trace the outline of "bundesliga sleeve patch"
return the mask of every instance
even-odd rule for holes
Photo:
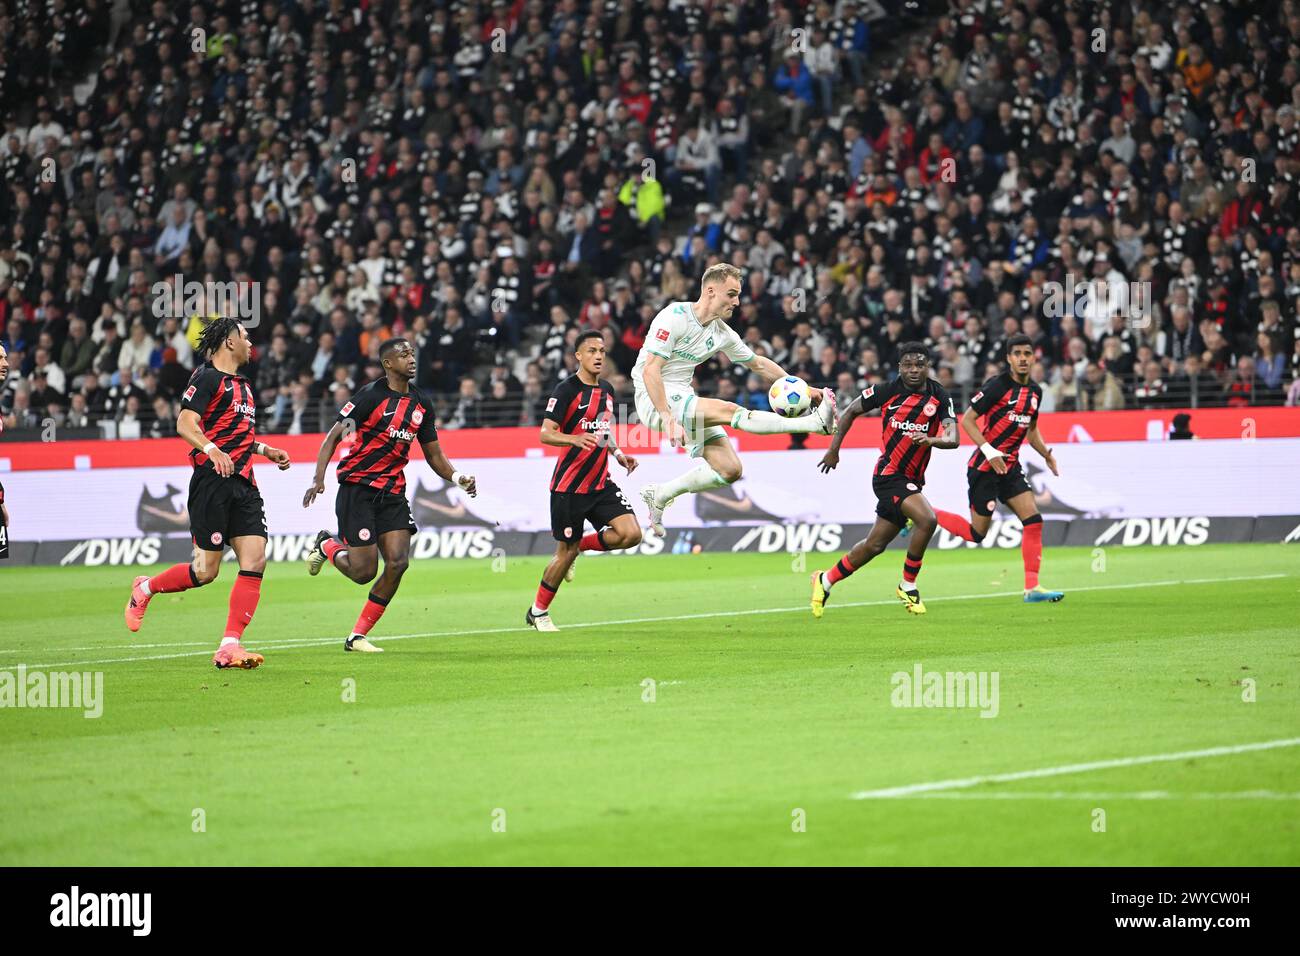
[[[668,341],[670,334],[668,328],[662,328],[657,331],[656,336],[659,340],[664,341]]]
[[[871,385],[862,391],[862,399],[870,399],[874,394],[874,390],[875,386]]]
[[[981,390],[974,395],[971,400],[971,404],[975,404],[982,400],[984,392]]]
[[[546,411],[550,412],[554,411],[557,403],[556,397],[551,397],[548,401],[546,407]]]
[[[348,416],[355,408],[355,404],[349,400],[340,410],[339,414],[344,417]]]
[[[190,385],[183,394],[183,401],[192,401],[196,393],[196,386]]]

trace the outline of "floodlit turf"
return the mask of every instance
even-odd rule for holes
[[[520,626],[543,563],[537,559],[416,562],[375,635],[385,655],[345,655],[340,644],[366,594],[328,567],[314,580],[298,565],[271,565],[246,645],[267,655],[257,672],[218,672],[208,662],[225,615],[232,568],[205,590],[156,598],[134,640],[121,622],[133,570],[2,568],[0,662],[104,672],[104,715],[96,720],[68,710],[0,709],[0,864],[1171,864],[1300,864],[1300,746],[1192,757],[862,799],[862,792],[1086,763],[1300,738],[1300,549],[1294,546],[1229,545],[1155,549],[1047,550],[1043,583],[1070,591],[1062,605],[1022,605],[1019,589],[1019,552],[931,552],[920,581],[930,613],[913,619],[892,599],[903,556],[893,551],[839,586],[821,622],[808,615],[807,573],[788,555],[585,557],[551,609],[563,632],[545,637]],[[998,672],[998,716],[984,719],[977,708],[895,708],[891,674],[925,671]],[[807,571],[835,560],[809,555]]]

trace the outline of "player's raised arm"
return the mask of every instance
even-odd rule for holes
[[[303,504],[304,508],[309,507],[318,495],[325,492],[325,474],[329,463],[344,433],[344,421],[340,420],[335,423],[325,437],[319,450],[312,484],[304,495]]]
[[[751,359],[742,363],[761,378],[765,385],[770,385],[774,382],[789,375],[780,365],[765,356],[754,354]],[[814,404],[820,403],[822,399],[822,389],[809,386],[809,394]]]
[[[178,414],[177,431],[179,436],[188,442],[195,448],[210,458],[218,475],[223,478],[230,477],[234,472],[234,464],[230,456],[215,445],[202,431],[200,414],[196,410],[185,408]]]
[[[420,443],[426,460],[436,475],[455,484],[474,498],[477,494],[476,478],[471,475],[466,475],[456,470],[441,448],[437,439]]]

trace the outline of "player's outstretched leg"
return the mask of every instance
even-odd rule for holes
[[[178,564],[152,577],[144,576],[136,577],[133,584],[131,596],[125,608],[125,617],[126,625],[131,632],[138,632],[149,603],[154,594],[178,592],[202,586],[212,579],[201,580],[192,564]]]
[[[900,526],[883,518],[878,518],[867,537],[857,543],[830,569],[812,573],[812,597],[811,606],[814,617],[820,618],[834,585],[852,574],[881,553],[899,532]]]
[[[240,569],[230,593],[228,617],[225,632],[219,648],[212,659],[217,668],[255,669],[265,661],[263,655],[243,649],[242,638],[257,609],[265,564],[265,538],[254,535],[243,535],[231,539],[230,544],[237,557]],[[200,551],[198,574],[201,580],[210,568],[213,578],[221,559],[221,551]]]
[[[752,410],[737,407],[729,421],[731,427],[754,434],[808,433],[834,434],[836,426],[836,399],[832,390],[826,387],[823,391],[822,402],[806,414],[796,418],[787,418],[770,411]]]
[[[902,578],[895,593],[905,605],[910,614],[925,614],[926,610],[915,582],[920,573],[925,550],[937,526],[937,519],[927,500],[920,494],[914,494],[905,499],[900,505],[901,512],[912,522],[912,532],[909,539],[907,555],[904,564]]]
[[[968,542],[978,543],[983,541],[986,533],[976,529],[972,521],[968,520],[957,514],[937,509],[935,513],[939,525],[950,533]],[[987,529],[987,518],[985,524]]]

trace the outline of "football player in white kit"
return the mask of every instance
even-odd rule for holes
[[[832,434],[836,428],[835,399],[831,389],[810,389],[815,407],[802,417],[786,418],[769,411],[748,410],[725,400],[697,397],[691,385],[696,367],[720,351],[756,373],[767,385],[788,374],[772,360],[755,354],[725,322],[740,305],[741,270],[724,262],[709,267],[702,276],[700,298],[694,303],[685,301],[668,304],[653,320],[632,372],[637,413],[642,423],[669,436],[674,446],[689,447],[691,457],[704,459],[695,468],[663,484],[645,486],[640,495],[649,508],[651,529],[660,537],[664,536],[663,511],[677,496],[735,483],[742,475],[742,464],[722,425],[757,434],[810,433]]]

